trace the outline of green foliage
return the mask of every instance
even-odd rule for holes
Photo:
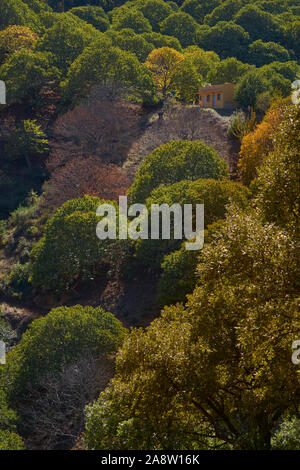
[[[0,2],[0,29],[3,29],[11,25],[21,25],[26,26],[33,30],[33,31],[38,32],[41,26],[38,16],[34,11],[30,9],[28,5],[24,1],[20,0],[8,0]]]
[[[24,393],[28,382],[33,386],[37,386],[42,378],[48,374],[58,374],[65,365],[72,363],[81,357],[90,354],[97,358],[101,353],[109,354],[115,351],[120,345],[124,337],[125,331],[120,322],[111,314],[98,307],[94,308],[87,306],[76,305],[71,307],[59,307],[53,310],[46,316],[33,321],[22,337],[21,342],[7,354],[6,364],[1,370],[0,382],[2,387],[6,387],[10,396]]]
[[[213,84],[230,83],[234,83],[234,84],[238,83],[243,75],[248,72],[251,67],[249,64],[245,64],[233,57],[223,60],[215,65],[215,67],[208,72],[207,79],[208,82]]]
[[[227,132],[230,137],[235,137],[242,141],[243,137],[254,131],[257,123],[256,120],[256,115],[253,109],[249,109],[249,113],[248,115],[242,111],[235,111],[230,117],[228,128]]]
[[[182,49],[180,43],[178,39],[174,37],[160,34],[161,33],[152,32],[150,33],[144,33],[140,36],[143,37],[147,41],[155,46],[155,48],[168,47],[176,50],[180,52],[182,51]]]
[[[273,14],[274,15],[276,15],[289,10],[289,6],[287,1],[277,0],[264,0],[258,2],[258,6],[263,10]]]
[[[126,28],[130,28],[134,30],[138,34],[153,31],[150,22],[146,19],[141,11],[133,9],[122,8],[113,15],[112,20],[112,28],[116,30],[120,30]]]
[[[276,61],[281,62],[288,62],[290,59],[290,55],[288,51],[282,46],[273,42],[269,42],[265,43],[261,40],[257,40],[250,45],[249,48],[248,62],[255,65],[259,67]]]
[[[196,268],[198,261],[197,257],[193,251],[187,250],[183,244],[181,249],[171,253],[171,254],[165,256],[161,266],[162,268],[162,274],[159,281],[158,288],[158,298],[157,300],[159,308],[163,308],[164,306],[186,301],[186,295],[192,292],[196,284]]]
[[[181,6],[181,10],[191,15],[200,25],[203,21],[205,16],[210,13],[217,7],[221,4],[221,0],[201,0],[201,2],[198,1],[200,0],[185,0]]]
[[[95,275],[106,274],[105,261],[110,240],[100,241],[96,235],[96,227],[100,219],[96,215],[96,209],[103,201],[95,197],[85,196],[80,199],[71,200],[62,205],[48,221],[46,225],[43,237],[32,251],[33,266],[30,279],[34,287],[57,292],[66,291],[74,286],[75,282],[86,280],[94,280]]]
[[[230,201],[234,202],[238,207],[245,209],[247,205],[250,195],[250,191],[245,187],[238,183],[226,180],[201,178],[193,181],[185,180],[180,181],[168,186],[160,186],[153,190],[146,202],[147,205],[150,209],[151,204],[161,204],[166,203],[170,206],[176,202],[181,205],[188,204],[196,205],[197,204],[205,204],[205,209],[204,224],[205,228],[220,219],[225,217],[226,207]]]
[[[114,46],[118,46],[120,49],[128,51],[134,53],[141,62],[144,62],[151,51],[155,48],[153,44],[145,39],[141,34],[137,34],[131,29],[124,29],[120,31],[109,30],[106,35],[111,39]]]
[[[141,6],[139,6],[139,10],[143,13],[144,17],[148,20],[151,25],[153,32],[160,32],[160,23],[171,14],[173,13],[172,7],[166,2],[162,0],[147,0],[141,2]]]
[[[180,42],[183,48],[184,47],[195,44],[196,38],[196,32],[198,28],[198,24],[189,14],[183,12],[173,13],[170,15],[161,23],[160,28],[162,34],[176,37]]]
[[[212,28],[205,28],[199,31],[197,38],[197,44],[202,48],[206,50],[213,50],[223,59],[230,57],[234,57],[239,60],[246,61],[248,48],[250,41],[249,34],[240,26],[232,22],[221,21]]]
[[[197,204],[204,204],[204,228],[212,224],[225,217],[226,207],[232,200],[239,207],[246,208],[250,193],[246,188],[234,182],[210,179],[200,179],[195,181],[183,180],[169,186],[161,186],[153,190],[145,202],[150,213],[151,211],[151,204],[157,204],[159,205],[166,204],[170,207],[174,204],[178,204],[183,208],[185,204],[191,204],[194,209]],[[170,240],[138,240],[136,243],[136,251],[135,256],[143,266],[147,266],[154,270],[157,269],[162,261],[164,254],[169,253],[179,248],[181,241],[174,238],[174,230],[172,225],[170,235]],[[151,220],[149,220],[149,228],[151,225]]]
[[[215,150],[199,141],[189,141],[179,140],[170,142],[157,148],[154,152],[146,157],[135,176],[135,180],[128,193],[131,202],[143,203],[150,194],[151,191],[160,185],[170,185],[184,179],[195,180],[201,178],[209,178],[222,179],[227,178],[228,174],[227,165],[218,156]]]
[[[32,190],[26,199],[26,206],[21,205],[14,211],[10,215],[8,222],[9,226],[17,229],[21,229],[25,227],[28,223],[30,219],[34,217],[38,209],[39,201],[37,194]]]
[[[18,262],[11,267],[9,274],[5,274],[1,279],[1,291],[6,295],[12,298],[19,300],[23,299],[27,295],[29,294],[31,286],[28,281],[30,267],[29,263],[23,264]],[[27,257],[29,253],[28,251]]]
[[[296,61],[290,61],[285,63],[279,62],[272,62],[271,64],[264,66],[263,70],[269,71],[271,76],[274,72],[279,74],[283,77],[291,82],[293,82],[297,76],[300,70],[300,68]]]
[[[202,75],[198,73],[196,61],[195,61],[193,56],[188,54],[185,54],[182,61],[179,66],[174,77],[174,82],[178,98],[185,103],[195,103],[197,99],[197,95],[200,85],[201,87],[204,83]]]
[[[289,95],[291,91],[291,82],[278,73],[274,73],[274,70],[268,66],[266,66],[259,69],[251,70],[244,75],[240,81],[239,81],[235,90],[235,95],[236,99],[242,106],[246,107],[250,106],[255,108],[257,97],[262,93],[268,91],[272,97],[280,96],[285,97]]]
[[[287,45],[290,49],[294,50],[295,54],[299,57],[300,51],[300,21],[298,20],[299,21],[294,21],[287,24],[284,31],[285,36],[287,44]]]
[[[263,225],[255,215],[247,215],[233,208],[214,243],[204,248],[199,269],[199,285],[190,297],[186,308],[179,306],[167,308],[146,330],[132,330],[117,357],[116,374],[109,387],[87,411],[86,440],[89,449],[194,449],[226,445],[238,449],[270,449],[271,433],[278,421],[278,416],[294,405],[299,389],[297,370],[291,361],[291,345],[299,326],[294,298],[296,292],[295,275],[297,275],[296,246],[287,233],[271,225]]]
[[[60,79],[60,72],[53,64],[53,58],[52,54],[43,52],[36,52],[24,49],[21,49],[10,56],[6,62],[0,68],[0,73],[1,79],[5,81],[7,88],[7,99],[9,104],[14,102],[34,104],[39,102],[39,92],[43,86],[49,82]]]
[[[0,389],[0,433],[4,431],[11,431],[15,430],[17,420],[17,416],[15,412],[8,407],[8,405],[6,397],[4,391]],[[3,340],[1,336],[0,335],[0,340]],[[1,442],[1,438],[0,437],[0,442]],[[0,444],[1,447],[1,443]]]
[[[281,42],[283,39],[283,32],[280,27],[279,23],[273,15],[260,9],[258,5],[248,4],[243,7],[234,17],[234,21],[239,25],[243,27],[249,34],[252,41],[255,41],[259,39],[263,40],[265,42]]]
[[[8,56],[17,50],[24,48],[33,49],[38,38],[38,35],[25,26],[17,26],[13,25],[1,31],[0,32],[0,64],[2,64]]]
[[[12,451],[25,450],[25,445],[22,439],[18,434],[8,431],[4,431],[0,430],[0,451]]]
[[[208,73],[217,66],[220,62],[220,58],[215,52],[211,51],[205,51],[197,46],[190,46],[184,50],[185,57],[189,59],[199,75],[202,77],[207,79]]]
[[[88,23],[95,27],[98,31],[104,32],[111,27],[108,18],[106,14],[101,6],[92,6],[88,5],[88,6],[75,7],[70,10],[70,13],[77,16]]]
[[[274,434],[272,440],[272,449],[277,450],[300,450],[300,421],[299,416],[294,416],[284,419],[279,428]]]
[[[134,95],[143,100],[151,102],[154,98],[154,85],[151,72],[144,66],[140,64],[136,56],[130,52],[124,51],[117,47],[113,47],[109,38],[104,36],[104,37],[88,46],[78,58],[74,61],[69,70],[66,81],[63,84],[63,90],[66,100],[70,100],[74,103],[87,95],[93,85],[99,84],[111,87],[116,91],[124,89],[127,90],[128,95]]]
[[[17,129],[10,134],[7,144],[5,148],[5,152],[10,160],[16,160],[25,159],[28,168],[31,168],[32,164],[32,158],[39,156],[44,157],[48,154],[49,150],[47,137],[41,128],[41,126],[36,123],[36,120],[24,120]]]
[[[51,11],[51,8],[48,6],[47,1],[48,0],[23,0],[23,2],[27,4],[31,10],[32,10],[37,13],[40,13],[44,11]]]
[[[206,15],[204,19],[204,23],[208,24],[210,26],[215,26],[218,22],[223,21],[231,21],[235,14],[242,8],[243,4],[243,0],[225,0],[210,13]]]

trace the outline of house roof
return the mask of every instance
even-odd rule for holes
[[[233,88],[235,87],[235,85],[231,83],[226,83],[217,85],[219,84],[214,85],[208,84],[204,86],[199,88],[199,92],[211,92],[209,91],[215,92],[220,91],[224,91],[224,89]]]

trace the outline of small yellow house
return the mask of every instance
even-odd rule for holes
[[[206,108],[225,109],[233,109],[238,106],[234,99],[235,85],[230,83],[224,83],[226,84],[215,85],[207,84],[199,89],[199,106]]]

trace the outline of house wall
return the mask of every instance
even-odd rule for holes
[[[230,108],[236,108],[236,103],[234,100],[234,85],[230,84],[226,85],[215,85],[211,86],[203,87],[199,90],[199,106],[209,108],[221,109]]]

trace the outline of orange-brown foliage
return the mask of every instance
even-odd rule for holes
[[[100,100],[93,99],[69,111],[64,115],[58,118],[54,126],[54,138],[52,143],[52,152],[47,165],[48,170],[51,172],[77,157],[88,157],[93,156],[101,159],[107,162],[117,162],[124,161],[132,143],[140,133],[141,107],[138,105],[120,101]]]
[[[244,184],[249,185],[252,180],[257,176],[257,170],[262,163],[265,156],[273,150],[273,141],[280,122],[285,104],[282,100],[274,104],[267,113],[262,122],[258,124],[255,130],[244,137],[243,137],[241,146],[239,162],[238,163],[241,179]]]
[[[131,184],[125,171],[115,164],[104,163],[100,160],[93,157],[83,158],[79,157],[71,161],[61,168],[57,168],[53,173],[45,186],[44,200],[46,205],[52,207],[58,207],[68,200],[82,197],[86,194],[109,200],[118,200],[119,195],[124,195]]]

